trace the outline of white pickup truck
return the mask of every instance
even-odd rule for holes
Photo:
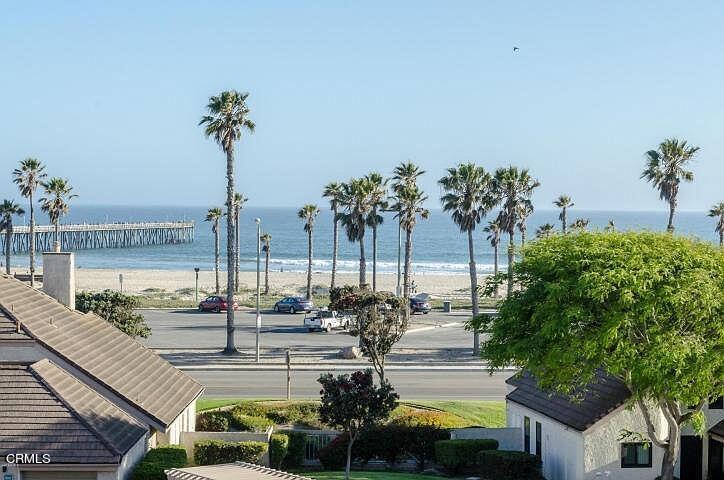
[[[348,329],[351,319],[348,315],[341,314],[335,311],[323,310],[318,310],[305,316],[304,321],[304,325],[308,330],[309,332],[318,331],[324,331],[329,332],[335,328],[339,328]]]

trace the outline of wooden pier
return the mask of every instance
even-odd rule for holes
[[[59,230],[59,238],[63,250],[67,251],[87,249],[140,247],[150,245],[177,244],[193,242],[194,238],[195,226],[194,222],[180,221],[171,222],[135,223],[85,224],[78,224],[60,225]],[[11,241],[11,251],[15,254],[29,252],[30,235],[28,226],[14,226]],[[35,230],[36,251],[40,252],[52,250],[54,239],[54,227],[49,225],[36,225]],[[0,236],[0,252],[5,252],[5,236],[3,232]]]

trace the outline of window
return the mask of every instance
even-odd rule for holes
[[[530,418],[526,416],[524,418],[524,450],[526,453],[530,453]]]
[[[646,468],[652,466],[651,451],[651,442],[642,442],[638,443],[621,443],[621,468]]]
[[[536,456],[540,458],[542,453],[542,427],[541,423],[537,422],[535,422],[536,431],[535,454]]]
[[[709,405],[709,409],[724,409],[724,396],[720,396],[712,401]]]

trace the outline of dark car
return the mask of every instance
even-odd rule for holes
[[[302,297],[286,297],[274,304],[274,312],[288,312],[293,314],[297,312],[311,312],[314,307],[312,301]]]
[[[411,313],[421,313],[426,314],[430,312],[431,308],[429,303],[425,297],[415,297],[410,299],[410,309]]]
[[[208,311],[219,312],[227,310],[227,301],[225,297],[217,296],[209,296],[204,300],[199,303],[198,308],[199,311]],[[234,301],[233,308],[234,310],[238,310],[238,305],[236,301]]]

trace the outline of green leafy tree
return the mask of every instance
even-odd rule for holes
[[[548,238],[553,234],[555,229],[554,225],[550,223],[548,223],[541,225],[536,231],[536,237],[540,239],[541,238]]]
[[[709,217],[712,217],[717,219],[715,230],[719,235],[719,245],[720,247],[724,246],[724,202],[718,202],[720,203],[713,205],[708,214]]]
[[[443,207],[443,211],[451,214],[453,222],[459,227],[460,231],[467,234],[468,244],[470,285],[472,308],[472,316],[479,315],[479,300],[477,280],[477,271],[475,259],[473,233],[477,226],[496,202],[492,194],[492,176],[482,167],[478,166],[471,162],[447,169],[447,174],[438,181],[444,194],[440,198]],[[473,341],[473,355],[479,355],[479,334],[476,330]]]
[[[214,234],[214,251],[215,273],[215,291],[216,295],[220,295],[220,282],[219,278],[220,262],[220,218],[224,215],[221,209],[217,207],[213,207],[207,211],[205,221],[211,222],[212,230]]]
[[[33,197],[38,187],[47,176],[45,172],[45,166],[38,160],[34,158],[26,158],[20,162],[20,167],[13,170],[13,182],[18,185],[19,191],[23,197],[28,198],[30,219],[29,220],[29,257],[30,285],[34,288],[35,280],[35,214]]]
[[[272,237],[270,233],[266,232],[260,236],[262,244],[262,250],[265,255],[265,288],[264,295],[268,295],[270,291],[269,284],[269,265],[270,259],[271,243]]]
[[[13,222],[12,220],[15,215],[19,216],[25,213],[20,205],[11,200],[5,199],[0,205],[0,232],[5,231],[5,262],[6,274],[10,275],[10,261],[12,246]]]
[[[562,233],[566,234],[567,230],[567,210],[575,205],[572,201],[570,197],[566,195],[561,195],[553,202],[555,206],[561,209],[558,219],[561,221]]]
[[[227,305],[233,305],[235,288],[233,271],[236,257],[235,250],[235,216],[233,212],[235,207],[234,196],[235,192],[234,179],[234,160],[235,142],[240,141],[243,130],[253,134],[256,124],[248,118],[250,111],[246,103],[249,94],[231,90],[222,92],[218,95],[210,97],[207,107],[208,114],[201,118],[199,125],[203,126],[205,136],[213,138],[226,155],[226,173],[227,185],[226,189],[227,225]],[[233,354],[237,353],[234,341],[234,308],[227,308],[226,316],[227,324],[226,346],[224,350],[225,354]]]
[[[234,283],[236,291],[238,292],[240,283],[239,277],[240,271],[240,217],[241,211],[248,200],[241,192],[235,192],[234,197],[233,206],[235,230],[235,256],[234,260],[235,266],[235,283]]]
[[[674,232],[673,220],[677,204],[677,200],[680,183],[684,181],[693,182],[693,172],[687,169],[695,154],[699,151],[699,147],[691,146],[684,140],[679,140],[675,138],[669,138],[660,143],[658,149],[646,152],[646,167],[640,177],[651,183],[653,187],[659,190],[660,199],[666,201],[669,206],[669,213],[667,231]]]
[[[398,396],[391,385],[387,382],[383,382],[379,387],[375,386],[371,369],[337,376],[328,373],[320,376],[318,380],[322,387],[319,414],[320,419],[323,423],[342,430],[348,437],[346,466],[345,471],[345,480],[349,480],[353,445],[361,432],[373,427],[386,420],[397,405]]]
[[[140,302],[137,298],[116,291],[106,290],[98,293],[86,292],[80,292],[76,297],[76,309],[84,313],[92,312],[134,339],[138,337],[147,338],[151,332],[142,315],[136,312]]]
[[[50,220],[54,227],[54,242],[59,242],[59,225],[61,217],[66,215],[69,211],[69,206],[68,201],[78,196],[71,193],[73,189],[68,180],[57,177],[53,177],[48,181],[41,184],[45,191],[46,197],[40,198],[41,210],[48,214]]]
[[[372,231],[372,290],[376,292],[377,266],[377,245],[378,227],[383,223],[384,219],[380,213],[388,208],[387,193],[387,180],[383,178],[381,174],[374,172],[364,177],[369,186],[369,196],[368,200],[369,204],[369,212],[366,222]]]
[[[660,472],[664,480],[671,480],[679,452],[681,427],[688,423],[702,427],[701,407],[724,393],[724,252],[707,243],[655,233],[581,233],[576,235],[554,236],[528,245],[524,259],[516,266],[515,277],[522,288],[503,301],[495,321],[480,317],[478,327],[490,331],[489,340],[483,344],[482,355],[494,369],[512,365],[527,370],[538,378],[542,387],[568,395],[591,381],[597,369],[602,369],[625,382],[632,394],[632,402],[641,412],[648,427],[646,433],[653,443],[665,451]],[[651,413],[659,410],[669,431],[661,431]]]
[[[315,221],[320,212],[319,208],[313,204],[306,204],[298,211],[297,215],[304,223],[304,230],[308,236],[308,262],[307,273],[306,296],[307,300],[312,298],[311,284],[312,280],[313,243],[313,233]]]
[[[333,241],[332,264],[330,290],[336,287],[336,283],[335,282],[336,278],[339,243],[339,208],[343,193],[343,185],[338,182],[329,182],[324,188],[322,196],[329,199],[330,207],[332,212],[333,226]]]

